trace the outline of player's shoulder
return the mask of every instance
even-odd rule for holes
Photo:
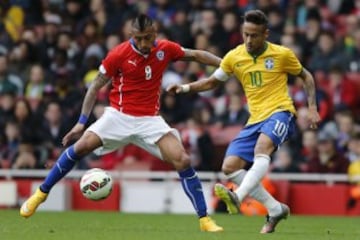
[[[173,41],[166,39],[159,39],[158,41],[157,39],[155,43],[156,47],[162,48],[166,48],[181,47],[179,44]]]
[[[289,48],[285,46],[269,42],[267,42],[268,46],[268,51],[269,51],[280,54],[285,54],[293,51]]]
[[[242,56],[247,53],[246,50],[245,44],[241,44],[232,49],[227,52],[229,53],[225,54],[229,57],[238,56]]]

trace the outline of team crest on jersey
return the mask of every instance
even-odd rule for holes
[[[158,51],[157,51],[156,56],[160,62],[161,61],[164,59],[164,51],[160,50]]]
[[[274,67],[274,59],[272,58],[266,58],[265,61],[265,68],[269,70],[273,69]]]

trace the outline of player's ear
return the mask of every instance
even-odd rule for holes
[[[269,30],[270,29],[266,28],[264,34],[265,38],[267,39],[269,35]]]

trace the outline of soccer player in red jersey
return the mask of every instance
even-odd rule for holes
[[[180,140],[178,132],[170,127],[159,114],[159,100],[161,88],[162,75],[170,62],[179,60],[188,61],[194,61],[218,67],[221,62],[220,58],[206,51],[185,49],[176,43],[166,40],[156,40],[156,30],[151,18],[141,13],[132,23],[132,38],[128,41],[121,43],[109,52],[99,68],[99,73],[88,90],[84,99],[78,123],[63,137],[63,144],[67,145],[71,140],[83,134],[76,142],[64,151],[41,185],[36,191],[22,206],[20,210],[20,215],[27,218],[34,214],[38,206],[45,201],[52,187],[72,169],[76,162],[83,156],[93,151],[102,154],[112,151],[127,144],[132,143],[143,148],[156,156],[173,165],[180,177],[183,188],[193,205],[200,220],[200,230],[211,232],[218,232],[224,230],[208,216],[207,209],[200,181],[195,171],[190,165],[190,160]],[[106,107],[104,114],[85,131],[85,125],[95,103],[97,91],[110,81],[112,86],[109,96],[110,106]]]

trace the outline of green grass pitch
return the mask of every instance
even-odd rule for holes
[[[217,214],[212,217],[226,230],[221,233],[205,233],[199,231],[198,221],[194,215],[156,214],[125,214],[113,212],[84,212],[80,211],[60,212],[39,212],[29,219],[23,219],[18,214],[18,210],[0,210],[0,240],[7,240],[124,240],[191,240],[233,239],[242,240],[272,239],[281,240],[360,240],[360,217],[309,216],[291,216],[286,220],[280,223],[276,233],[264,235],[258,233],[264,221],[264,217],[249,217],[238,215]]]

